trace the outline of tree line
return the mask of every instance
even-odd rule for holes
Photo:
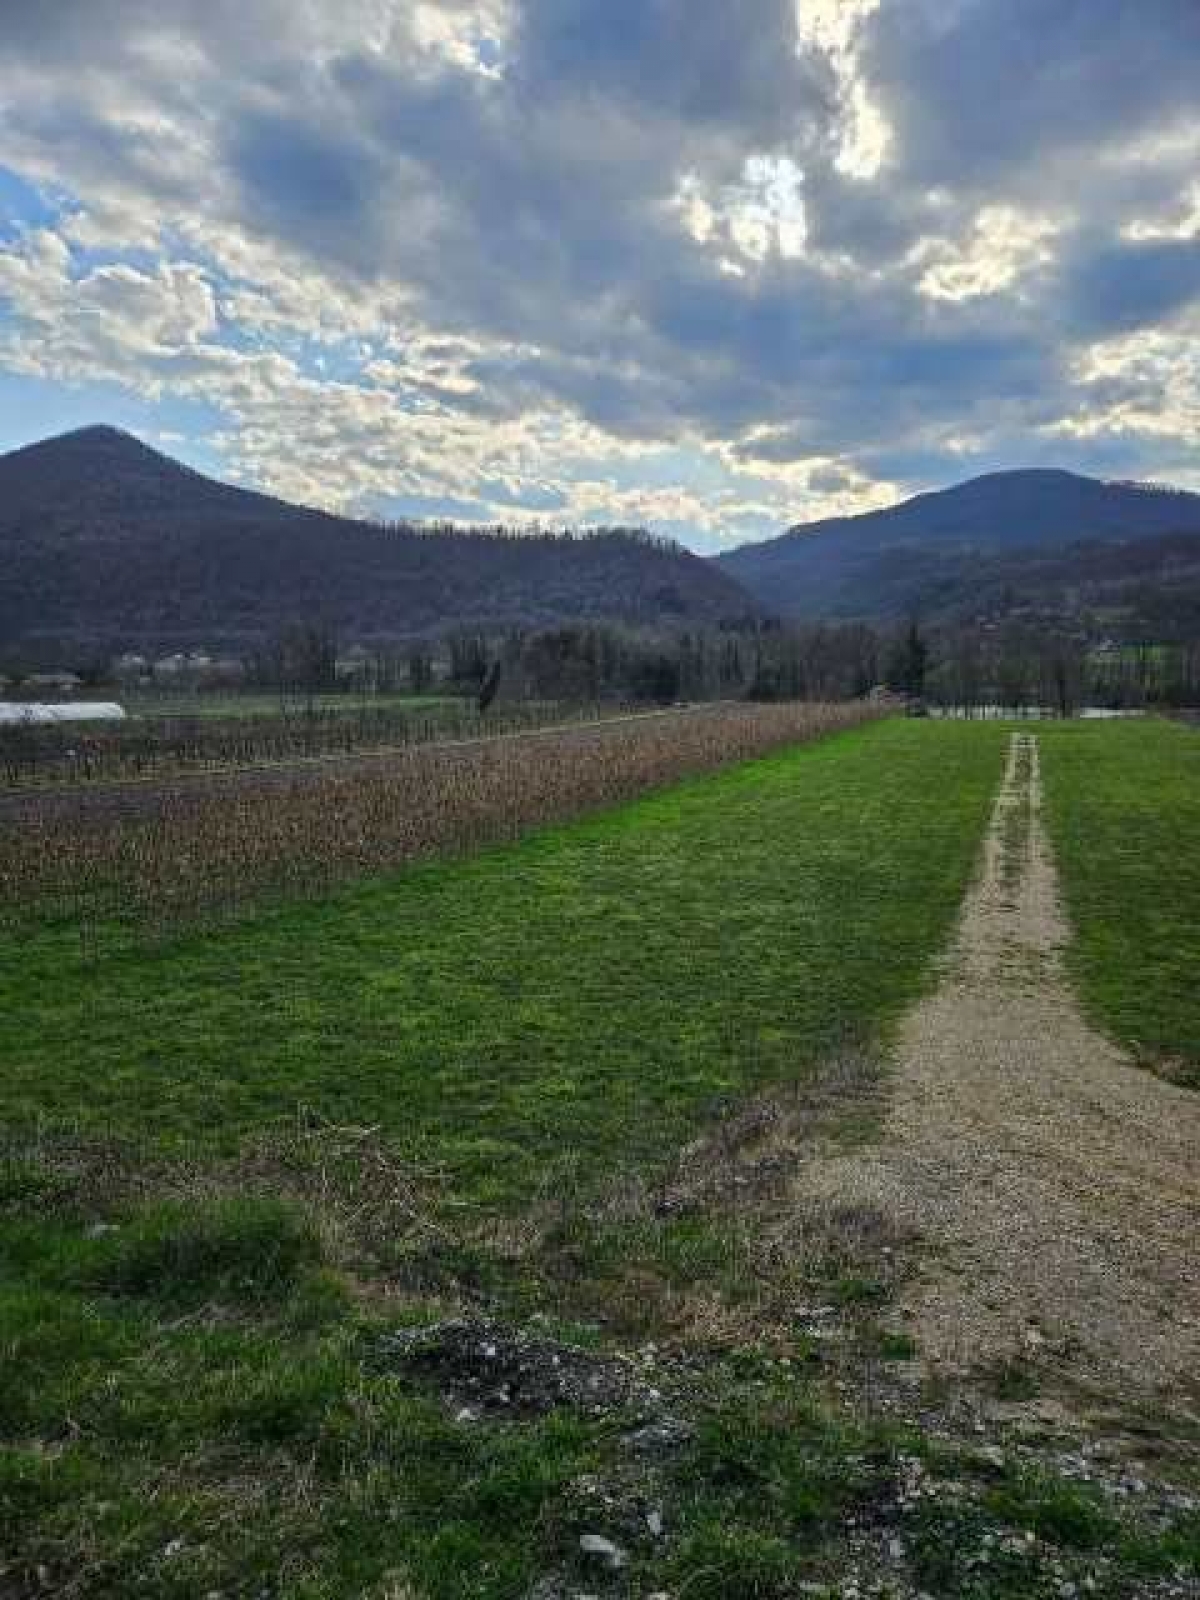
[[[1084,704],[1121,708],[1200,705],[1200,643],[1096,643],[1063,630],[1019,624],[986,628],[927,628],[912,618],[898,627],[847,622],[792,625],[776,622],[666,629],[587,623],[540,629],[458,630],[438,642],[356,648],[353,657],[340,656],[334,638],[317,628],[299,627],[287,631],[251,659],[251,681],[300,693],[338,688],[422,694],[434,688],[506,701],[532,699],[580,704],[617,700],[657,703],[719,699],[780,700],[835,700],[859,698],[885,690],[914,701],[966,710],[988,707],[1039,708],[1067,716]]]
[[[1036,708],[1067,716],[1085,704],[1116,709],[1200,707],[1200,640],[1115,642],[1028,620],[973,626],[927,625],[914,618],[900,624],[845,622],[792,624],[769,620],[671,626],[581,622],[541,628],[457,629],[440,638],[344,645],[334,630],[320,623],[291,623],[241,656],[239,684],[278,692],[292,702],[316,704],[316,696],[337,690],[363,695],[448,693],[476,699],[481,709],[529,701],[582,705],[621,702],[664,704],[723,699],[767,701],[858,699],[887,690],[910,701],[970,712],[987,708]],[[98,666],[85,681],[97,689],[115,681]],[[192,687],[229,687],[200,679]]]

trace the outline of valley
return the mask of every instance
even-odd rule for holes
[[[1200,0],[0,0],[0,1600],[1200,1600]]]

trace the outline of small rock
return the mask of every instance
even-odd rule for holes
[[[690,1442],[695,1431],[686,1421],[670,1416],[663,1416],[658,1419],[648,1423],[626,1436],[625,1444],[636,1453],[651,1455],[671,1452]]]
[[[582,1553],[598,1560],[611,1570],[618,1570],[626,1565],[627,1557],[624,1551],[612,1541],[600,1534],[588,1533],[580,1536],[579,1546]]]

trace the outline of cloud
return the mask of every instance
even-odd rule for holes
[[[1104,244],[1082,258],[1075,267],[1070,287],[1070,307],[1075,324],[1087,333],[1120,332],[1167,322],[1192,302],[1200,299],[1200,238],[1123,239]]]
[[[926,238],[913,250],[910,259],[922,269],[916,285],[919,291],[933,299],[959,301],[1011,290],[1027,276],[1055,259],[1050,243],[1059,228],[1053,219],[1023,213],[1011,206],[984,206],[972,220],[968,236],[960,241],[936,237]]]
[[[201,401],[217,419],[210,440],[244,479],[328,505],[477,507],[481,515],[652,518],[706,547],[955,477],[1004,451],[1016,463],[1052,445],[1079,464],[1106,445],[1131,476],[1167,457],[1184,478],[1195,474],[1195,300],[1200,293],[1194,176],[1200,143],[1194,88],[1200,17],[1193,0],[1116,0],[1104,10],[1073,0],[760,0],[751,9],[707,0],[298,0],[154,0],[60,0],[54,7],[8,7],[0,24],[0,162],[39,189],[43,207],[0,250],[0,364],[54,382],[113,381],[168,408],[172,397]],[[1117,372],[1095,373],[1102,355],[1137,337]]]
[[[1200,54],[1200,13],[1191,0],[1107,0],[1102,10],[1088,0],[905,0],[877,7],[865,25],[861,57],[894,134],[897,166],[908,181],[979,192],[1005,188],[1045,191],[1047,182],[1066,184],[1071,167],[1084,179],[1099,150],[1128,145],[1195,119],[1195,64]]]

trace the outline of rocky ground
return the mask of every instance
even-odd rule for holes
[[[1077,1600],[1090,1595],[1141,1600],[1197,1600],[1200,1583],[1183,1568],[1130,1576],[1138,1541],[1149,1543],[1200,1517],[1200,1492],[1182,1482],[1178,1439],[1163,1462],[1164,1436],[1145,1419],[1081,1417],[1051,1392],[1004,1397],[976,1379],[933,1390],[920,1363],[874,1364],[862,1348],[863,1322],[828,1307],[813,1310],[825,1347],[819,1360],[828,1405],[871,1424],[887,1446],[861,1446],[848,1466],[868,1469],[869,1492],[852,1502],[825,1573],[780,1588],[736,1580],[702,1587],[703,1594],[809,1596],[835,1600],[932,1600],[932,1596],[962,1596],[972,1600]],[[509,1419],[512,1426],[562,1409],[609,1422],[617,1441],[615,1465],[574,1482],[561,1513],[575,1556],[537,1582],[527,1600],[599,1600],[599,1596],[682,1600],[688,1588],[666,1589],[647,1576],[668,1553],[677,1531],[676,1477],[729,1373],[673,1350],[650,1347],[624,1359],[488,1320],[458,1317],[385,1340],[377,1359],[391,1371],[423,1374],[437,1385],[447,1409],[463,1427]],[[763,1389],[814,1380],[813,1365],[784,1357],[763,1360],[751,1383]]]

